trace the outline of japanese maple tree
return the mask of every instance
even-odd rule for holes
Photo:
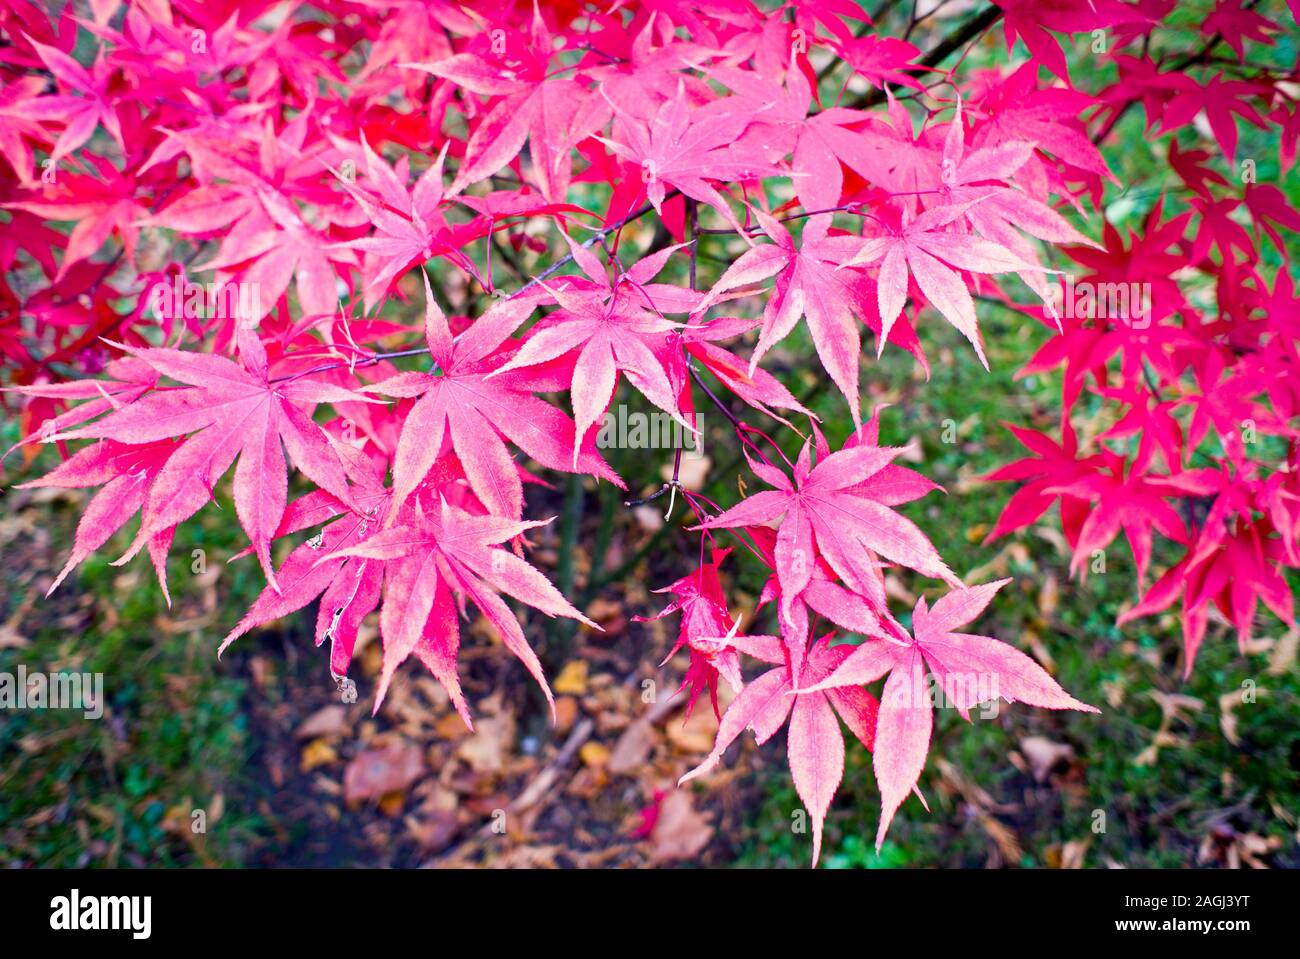
[[[1295,6],[1243,0],[999,0],[950,15],[944,4],[827,2],[335,0],[6,0],[0,11],[0,349],[7,407],[18,424],[7,465],[22,471],[45,443],[66,459],[25,486],[92,489],[56,587],[127,525],[133,530],[119,564],[146,550],[165,594],[168,552],[193,516],[232,489],[235,518],[266,586],[220,644],[317,603],[315,635],[337,680],[347,677],[362,620],[376,611],[384,658],[374,707],[412,656],[442,684],[467,725],[474,718],[456,671],[465,618],[479,613],[552,700],[546,675],[516,610],[596,625],[536,567],[524,487],[573,473],[675,506],[682,571],[659,615],[677,616],[690,706],[732,687],[713,751],[687,779],[707,774],[746,728],[762,743],[784,728],[792,780],[813,821],[813,862],[846,764],[842,725],[870,751],[882,805],[876,844],[920,781],[932,739],[932,682],[965,718],[983,693],[1035,708],[1089,710],[1008,638],[966,633],[1006,581],[968,583],[901,508],[939,492],[898,445],[881,444],[881,409],[862,406],[862,382],[890,349],[929,372],[925,328],[951,324],[986,368],[999,362],[980,330],[981,308],[1007,310],[1044,343],[1021,374],[1062,372],[1055,431],[1007,424],[1029,453],[988,478],[1016,483],[992,539],[1038,523],[1055,505],[1080,578],[1122,532],[1133,553],[1138,589],[1122,623],[1180,604],[1187,671],[1216,615],[1246,643],[1263,606],[1293,624],[1289,571],[1300,565],[1300,309],[1289,251],[1300,213],[1262,170],[1292,171],[1300,131]],[[722,505],[681,483],[681,451],[662,489],[614,471],[595,438],[622,386],[632,399],[699,434],[706,406],[724,416],[745,479]],[[1120,180],[1106,149],[1129,111],[1141,111],[1167,174],[1140,230],[1116,228],[1101,200]],[[821,422],[772,361],[778,347],[799,350],[837,397],[838,422]],[[742,617],[728,597],[730,570],[742,562],[767,571],[758,611]],[[1272,156],[1241,157],[1242,131],[1270,134]],[[900,609],[886,574],[931,595]],[[1068,50],[1083,48],[1095,69],[1071,71]],[[968,67],[979,43],[1003,66]]]

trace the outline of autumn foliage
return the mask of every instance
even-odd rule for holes
[[[1009,310],[1046,340],[1023,374],[1061,376],[1060,426],[1046,433],[1008,423],[1028,453],[989,478],[1016,484],[993,538],[1030,526],[1055,507],[1081,579],[1122,531],[1138,574],[1129,620],[1180,605],[1188,671],[1216,610],[1245,643],[1263,606],[1292,623],[1288,570],[1300,566],[1296,415],[1300,413],[1300,311],[1286,246],[1300,214],[1256,168],[1292,172],[1300,126],[1296,73],[1251,63],[1285,32],[1294,50],[1295,13],[1238,0],[1201,3],[1194,23],[1170,0],[1007,0],[959,15],[938,47],[883,33],[849,0],[460,3],[449,0],[152,0],[51,4],[6,0],[0,13],[0,342],[7,409],[21,421],[10,470],[55,443],[66,459],[28,486],[92,488],[58,584],[125,527],[129,544],[117,563],[146,552],[165,593],[168,552],[193,516],[226,491],[266,588],[220,643],[315,604],[315,635],[337,677],[347,676],[360,622],[377,610],[384,662],[375,704],[408,658],[436,676],[467,723],[474,718],[456,676],[463,619],[481,614],[551,698],[518,612],[590,622],[531,562],[524,487],[573,472],[626,488],[595,442],[619,386],[694,432],[703,405],[722,409],[746,466],[742,494],[718,504],[671,481],[662,492],[691,513],[675,544],[691,571],[664,589],[690,659],[685,686],[716,704],[719,679],[736,690],[701,776],[748,727],[762,743],[784,728],[793,782],[814,823],[814,852],[844,768],[844,727],[871,751],[882,807],[877,843],[924,770],[933,722],[928,675],[965,717],[990,678],[997,697],[1038,708],[1090,710],[1011,643],[967,632],[1006,581],[966,584],[898,507],[941,492],[881,437],[880,409],[862,409],[862,382],[884,351],[903,351],[928,372],[924,327],[951,323],[988,367],[976,309]],[[1107,153],[1116,124],[1137,110],[1167,174],[1145,224],[1126,235],[1105,220],[1103,197],[1120,185]],[[840,426],[828,430],[763,362],[779,343],[812,343],[806,358],[842,397]],[[724,586],[728,565],[762,563],[771,573],[752,622],[734,619]],[[934,597],[904,611],[886,590],[886,571]],[[1270,157],[1240,156],[1240,126],[1270,134]],[[965,64],[978,43],[1009,64],[976,70]],[[649,244],[624,242],[631,222],[660,224]],[[1066,58],[1102,38],[1086,74]]]

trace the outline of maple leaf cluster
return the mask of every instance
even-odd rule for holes
[[[1071,571],[1082,578],[1105,569],[1106,551],[1122,532],[1133,559],[1138,597],[1119,625],[1179,606],[1185,676],[1190,674],[1209,625],[1216,617],[1234,630],[1243,653],[1259,624],[1261,606],[1294,627],[1294,601],[1286,570],[1300,569],[1300,450],[1296,416],[1300,304],[1288,240],[1300,229],[1300,214],[1278,186],[1257,176],[1257,164],[1274,162],[1281,176],[1293,174],[1300,110],[1287,89],[1297,70],[1269,66],[1261,55],[1285,26],[1238,0],[1215,3],[1191,52],[1166,43],[1114,54],[1118,78],[1095,93],[1093,118],[1104,133],[1135,103],[1144,107],[1146,136],[1167,153],[1167,177],[1141,227],[1125,234],[1107,222],[1099,247],[1062,246],[1072,280],[1108,297],[1051,318],[1060,330],[1022,367],[1020,377],[1061,369],[1062,406],[1056,430],[1009,427],[1030,455],[995,470],[990,479],[1019,483],[989,539],[1031,526],[1055,504],[1072,554]],[[1271,134],[1269,158],[1242,156],[1236,118]],[[1220,152],[1181,146],[1175,132],[1202,118]],[[1126,308],[1109,291],[1141,295]],[[1154,4],[1147,12],[1161,15],[1174,5]],[[1153,554],[1164,570],[1152,576]]]
[[[1190,665],[1212,602],[1247,636],[1258,598],[1290,622],[1290,594],[1279,569],[1298,564],[1295,452],[1297,301],[1285,268],[1267,286],[1257,258],[1261,231],[1281,256],[1300,217],[1274,185],[1235,190],[1200,150],[1180,151],[1172,135],[1203,115],[1227,157],[1237,148],[1237,121],[1281,132],[1281,164],[1294,163],[1298,109],[1283,72],[1219,70],[1203,80],[1149,45],[1171,2],[998,3],[978,16],[1033,55],[1016,69],[940,70],[911,42],[879,33],[856,3],[794,0],[766,13],[747,0],[615,4],[356,0],[91,0],[51,12],[20,0],[0,9],[0,359],[21,426],[18,455],[57,443],[65,462],[27,485],[93,489],[59,582],[139,514],[123,563],[146,550],[165,593],[171,542],[231,472],[235,515],[267,586],[222,642],[317,603],[316,640],[345,677],[362,620],[377,609],[384,659],[375,705],[412,655],[442,683],[468,725],[473,719],[456,675],[461,621],[475,608],[551,697],[539,660],[510,604],[591,624],[530,562],[524,487],[567,472],[626,487],[596,447],[597,428],[621,385],[694,433],[699,402],[719,403],[761,489],[725,508],[681,488],[700,538],[698,568],[671,585],[691,704],[723,680],[736,690],[700,776],[747,727],[761,743],[785,726],[793,780],[814,821],[814,863],[845,762],[841,723],[872,752],[882,803],[877,843],[923,771],[933,722],[929,675],[964,717],[976,703],[968,677],[990,677],[1000,698],[1046,708],[1090,710],[1011,644],[962,632],[1006,582],[967,586],[899,507],[939,489],[880,441],[879,409],[863,418],[860,370],[892,344],[929,371],[917,324],[948,322],[988,367],[975,302],[991,299],[1055,332],[1025,372],[1065,365],[1061,440],[1016,429],[1035,456],[994,474],[1020,483],[994,536],[1032,524],[1055,502],[1079,566],[1124,530],[1144,581],[1155,530],[1187,551],[1127,615],[1156,612],[1183,596]],[[1141,235],[1089,227],[1085,212],[1117,178],[1095,143],[1134,102],[1169,145],[1169,165],[1189,192],[1186,211],[1169,217],[1157,203]],[[833,449],[815,416],[760,362],[801,325],[843,404],[850,438]],[[1058,277],[1067,258],[1095,281],[1147,282],[1155,290],[1147,329],[1061,314]],[[1055,35],[1112,30],[1118,80],[1095,93],[1075,86]],[[771,630],[744,629],[728,610],[722,565],[738,549],[770,571],[761,599]],[[1209,51],[1270,43],[1278,24],[1230,0],[1203,24]],[[1086,395],[1123,410],[1086,455],[1069,421]],[[906,615],[890,610],[885,571],[906,571],[945,592]],[[699,248],[718,233],[740,245],[711,285],[698,289]],[[730,411],[736,405],[804,437],[796,456]],[[1241,422],[1286,445],[1286,463],[1268,462],[1238,435]],[[838,98],[822,94],[815,56],[852,71]],[[1182,294],[1189,269],[1216,279],[1214,307]],[[628,227],[652,218],[662,229],[641,243]],[[1179,516],[1178,502],[1209,504],[1198,523]],[[399,320],[403,300],[419,304],[422,328]],[[689,264],[688,286],[660,277]],[[191,310],[195,274],[211,276]],[[770,668],[746,682],[750,659]]]

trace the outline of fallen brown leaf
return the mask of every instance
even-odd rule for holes
[[[587,742],[579,749],[579,756],[584,765],[596,769],[604,768],[608,763],[611,751],[605,746],[597,742]]]
[[[1243,698],[1241,689],[1235,689],[1221,695],[1218,700],[1220,712],[1220,727],[1226,739],[1234,746],[1240,745],[1241,740],[1238,731],[1239,722],[1235,710],[1245,702]],[[1264,696],[1268,691],[1263,688],[1256,688],[1253,692],[1256,697]]]
[[[655,825],[649,837],[652,848],[651,857],[654,862],[661,862],[694,858],[711,840],[714,830],[708,817],[695,810],[690,792],[679,789],[671,792],[662,800]]]
[[[1020,750],[1028,762],[1033,777],[1037,783],[1044,783],[1055,769],[1063,763],[1067,764],[1074,758],[1074,750],[1069,744],[1057,743],[1044,737],[1032,736],[1021,739]]]
[[[611,774],[620,775],[629,773],[643,766],[649,757],[657,740],[657,735],[651,723],[645,720],[640,720],[630,724],[616,742],[610,756],[607,768]]]
[[[665,728],[668,740],[677,751],[690,754],[706,754],[712,749],[718,728],[718,721],[709,705],[702,703],[683,724],[675,715]]]
[[[300,757],[300,771],[306,773],[319,767],[335,763],[338,757],[334,748],[326,739],[318,738],[311,741],[302,749]]]
[[[498,715],[485,717],[476,721],[474,734],[462,740],[457,747],[457,755],[468,763],[476,773],[496,773],[502,770],[514,738],[514,719],[509,713],[503,713]]]
[[[560,735],[567,734],[572,727],[578,715],[579,708],[577,700],[571,696],[557,696],[555,704],[556,717],[555,726],[555,732]]]
[[[344,775],[344,797],[349,802],[361,801],[379,798],[388,793],[403,791],[422,775],[425,768],[420,748],[411,744],[397,743],[381,749],[366,749],[349,763]]]
[[[295,731],[295,737],[302,739],[341,736],[347,729],[346,711],[342,705],[328,705],[318,710],[306,719]]]
[[[453,712],[439,718],[434,727],[434,733],[439,739],[453,741],[458,740],[470,734],[470,730],[459,715]]]
[[[1267,674],[1273,676],[1283,675],[1290,671],[1296,664],[1298,651],[1300,651],[1300,629],[1292,628],[1286,633],[1279,637],[1269,656],[1269,664],[1266,670]]]
[[[573,660],[565,665],[552,684],[553,691],[557,694],[579,696],[583,695],[587,692],[589,664],[584,660]]]

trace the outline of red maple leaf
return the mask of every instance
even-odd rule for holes
[[[1139,582],[1144,580],[1151,553],[1153,529],[1177,543],[1186,543],[1188,535],[1185,523],[1165,498],[1195,492],[1204,480],[1199,471],[1156,476],[1147,472],[1149,456],[1131,462],[1103,447],[1097,467],[1084,476],[1062,485],[1047,488],[1046,493],[1060,493],[1092,501],[1092,510],[1080,528],[1070,569],[1072,573],[1082,571],[1086,577],[1087,561],[1095,552],[1103,551],[1120,531],[1124,532],[1134,554]]]
[[[1062,493],[1071,483],[1090,474],[1099,460],[1099,453],[1080,459],[1075,431],[1067,418],[1062,421],[1063,438],[1059,444],[1043,433],[1003,423],[1032,455],[1004,465],[986,476],[985,480],[1002,482],[1021,481],[1025,484],[1009,498],[985,543],[1036,522],[1059,498],[1062,525],[1068,542],[1077,542],[1077,533],[1090,512],[1088,500]]]
[[[784,86],[755,71],[721,67],[710,70],[710,75],[736,92],[730,99],[730,109],[753,118],[743,137],[749,148],[776,164],[789,154],[793,186],[804,208],[810,212],[833,208],[840,202],[844,181],[841,163],[868,178],[875,172],[874,142],[852,129],[871,121],[870,113],[836,106],[809,113],[814,93],[807,77],[796,65],[786,71]],[[909,85],[916,86],[916,82],[900,74]],[[901,44],[915,52],[909,44]]]
[[[1095,98],[1077,89],[1058,86],[1038,89],[1038,62],[1029,61],[1005,78],[999,78],[983,86],[976,95],[966,98],[966,104],[980,120],[972,139],[974,149],[996,146],[1008,142],[1032,142],[1039,149],[1084,172],[1116,181],[1101,153],[1089,138],[1079,117],[1083,110],[1097,103]],[[1047,176],[1036,157],[1031,163],[1040,170],[1037,176]]]
[[[476,126],[465,147],[465,156],[449,192],[456,194],[505,167],[528,141],[533,161],[533,173],[545,198],[563,202],[569,182],[572,146],[604,125],[609,111],[603,100],[583,87],[572,75],[552,74],[550,64],[554,51],[553,37],[536,5],[528,34],[512,27],[507,31],[482,30],[469,50],[428,64],[411,63],[402,65],[424,71],[479,95],[501,97]]]
[[[365,273],[363,293],[365,310],[369,311],[385,296],[396,278],[414,265],[441,255],[477,279],[483,280],[473,262],[461,251],[464,246],[488,233],[481,220],[467,226],[450,227],[440,213],[444,197],[442,168],[446,147],[408,193],[406,186],[406,163],[400,160],[397,172],[388,167],[363,139],[362,143],[368,182],[377,193],[370,197],[346,177],[340,177],[341,186],[359,203],[376,229],[375,235],[338,244],[335,248],[360,250],[370,255]]]
[[[752,375],[763,355],[790,333],[800,318],[805,318],[820,360],[848,402],[855,425],[860,423],[859,378],[860,339],[855,318],[863,316],[852,274],[837,273],[839,267],[862,244],[859,238],[847,235],[829,235],[830,215],[811,217],[797,247],[786,228],[776,219],[756,209],[755,216],[774,244],[756,246],[744,253],[723,273],[705,301],[706,307],[730,290],[777,275],[775,288],[765,307],[759,341],[750,359],[749,371]]]
[[[702,323],[692,316],[690,324],[683,329],[665,334],[656,350],[677,393],[679,410],[691,421],[695,423],[693,389],[689,370],[694,362],[717,378],[732,392],[754,408],[788,425],[772,408],[791,410],[816,419],[815,414],[805,408],[776,377],[759,367],[754,367],[733,353],[717,345],[716,341],[733,338],[753,328],[760,320],[737,317],[717,317]]]
[[[80,450],[52,471],[37,479],[21,484],[19,488],[46,487],[71,488],[102,487],[87,503],[78,524],[71,553],[66,563],[46,592],[47,596],[55,590],[75,567],[101,546],[140,510],[151,486],[169,457],[177,448],[175,441],[165,440],[135,445],[106,440]],[[148,541],[148,548],[161,586],[169,604],[165,562],[175,526],[157,531]]]
[[[50,220],[76,222],[75,226],[67,239],[55,281],[63,279],[74,265],[86,260],[99,250],[114,232],[121,239],[128,260],[134,258],[140,220],[146,212],[136,196],[136,181],[123,175],[104,159],[87,156],[83,164],[94,173],[65,175],[43,189],[41,196],[2,204],[7,208],[24,210]]]
[[[1274,41],[1269,34],[1282,29],[1277,23],[1255,11],[1246,8],[1243,0],[1216,0],[1215,9],[1201,21],[1200,28],[1202,34],[1208,37],[1221,36],[1235,52],[1239,60],[1245,60],[1244,38],[1266,45],[1273,45]]]
[[[1253,81],[1228,79],[1220,72],[1203,82],[1185,73],[1176,73],[1168,77],[1168,84],[1177,92],[1171,97],[1162,114],[1160,130],[1162,134],[1174,131],[1192,122],[1198,114],[1203,112],[1219,146],[1230,160],[1234,160],[1238,136],[1235,117],[1239,117],[1261,129],[1268,130],[1268,123],[1250,101],[1268,89]]]
[[[720,674],[736,692],[743,686],[737,649],[729,642],[735,625],[727,608],[719,576],[719,567],[731,549],[715,549],[711,561],[702,564],[692,573],[654,592],[673,594],[678,598],[652,617],[635,617],[636,621],[658,620],[677,612],[682,614],[677,641],[660,665],[664,665],[683,648],[689,649],[690,663],[681,687],[690,691],[685,714],[689,717],[702,690],[709,690],[714,712],[718,712],[717,681]]]
[[[325,564],[348,556],[382,561],[385,568],[380,626],[387,676],[412,653],[424,649],[439,668],[430,667],[448,689],[453,689],[444,675],[455,676],[454,662],[458,645],[457,602],[471,601],[497,630],[505,646],[520,659],[539,684],[554,711],[554,701],[539,661],[527,641],[513,612],[497,593],[504,593],[552,617],[564,616],[601,629],[572,606],[538,570],[499,545],[547,522],[508,520],[492,516],[473,516],[441,499],[435,512],[426,513],[418,503],[404,515],[400,524],[377,532],[361,542],[330,553],[318,561]]]
[[[941,690],[964,717],[987,696],[1049,709],[1100,711],[1071,697],[1025,653],[992,638],[953,631],[979,616],[997,591],[1011,580],[1005,579],[990,584],[950,591],[930,608],[923,596],[913,609],[913,641],[905,646],[871,639],[852,650],[826,678],[801,689],[805,693],[870,683],[889,673],[881,698],[873,762],[882,802],[882,813],[876,841],[878,851],[896,810],[916,784],[928,751],[933,720],[931,700],[924,673],[928,667]]]
[[[745,180],[781,172],[766,159],[761,148],[740,138],[753,119],[752,113],[724,100],[716,102],[725,109],[690,110],[683,82],[679,82],[676,96],[659,105],[652,116],[636,116],[617,110],[613,138],[600,138],[611,151],[640,168],[643,186],[652,205],[661,213],[668,186],[713,208],[739,232],[740,226],[726,201],[710,181]]]
[[[737,649],[776,666],[747,685],[723,714],[713,749],[702,763],[679,780],[679,785],[708,772],[718,764],[727,748],[748,727],[761,746],[789,720],[787,751],[795,788],[813,820],[813,866],[819,859],[825,815],[843,776],[845,751],[840,719],[869,751],[876,737],[878,703],[872,695],[854,685],[841,684],[836,688],[824,688],[824,678],[835,673],[855,647],[829,645],[830,633],[815,643],[798,674],[799,683],[792,682],[780,640],[769,636],[737,636],[730,640]]]
[[[298,469],[316,484],[344,501],[350,496],[343,470],[323,431],[302,410],[318,403],[355,399],[350,391],[307,379],[273,382],[268,379],[265,350],[255,332],[244,330],[238,336],[243,367],[223,357],[158,348],[127,351],[163,375],[186,384],[188,388],[155,390],[87,426],[54,434],[53,440],[92,438],[142,444],[193,433],[159,470],[146,496],[140,532],[120,563],[131,557],[152,538],[192,515],[211,498],[214,485],[239,455],[234,484],[236,513],[254,548],[269,583],[276,583],[268,549],[286,507],[287,477],[284,447]]]
[[[860,445],[825,456],[811,470],[809,448],[806,444],[793,470],[793,482],[781,469],[751,462],[752,469],[775,490],[755,493],[720,515],[709,518],[696,529],[714,529],[779,524],[773,558],[781,593],[780,611],[784,629],[796,623],[795,602],[813,579],[817,558],[821,557],[851,592],[870,597],[875,593],[876,569],[871,557],[878,555],[928,576],[934,576],[954,585],[960,582],[944,563],[928,539],[914,524],[878,501],[860,493],[864,484],[881,471],[902,450],[894,448]],[[789,652],[796,669],[804,653],[797,645]]]
[[[1063,80],[1069,81],[1066,59],[1058,42],[1049,31],[1066,34],[1086,33],[1120,25],[1151,23],[1138,6],[1114,0],[993,0],[1002,9],[1006,27],[1006,44],[1009,51],[1017,38],[1023,40],[1036,64],[1041,63]]]
[[[610,405],[620,373],[649,401],[681,422],[682,418],[667,370],[655,351],[660,335],[680,327],[664,315],[698,310],[703,294],[669,285],[651,282],[677,247],[669,247],[632,265],[611,284],[599,260],[587,248],[570,240],[570,252],[586,277],[544,287],[561,307],[531,328],[523,346],[510,360],[487,375],[488,380],[517,369],[537,366],[574,351],[576,355],[570,379],[570,397],[576,424],[572,453],[573,466],[578,465],[583,439]]]
[[[514,384],[518,377],[488,378],[491,373],[502,368],[502,344],[532,311],[533,305],[524,299],[499,303],[454,341],[447,320],[434,300],[425,275],[426,338],[437,369],[436,373],[402,372],[366,389],[393,397],[420,397],[404,420],[394,459],[394,491],[389,518],[396,514],[439,457],[446,440],[462,462],[471,487],[489,511],[501,517],[520,518],[524,500],[519,473],[502,439],[508,439],[542,465],[555,470],[578,470],[605,478],[622,487],[622,482],[597,453],[591,440],[579,443],[574,424],[555,407]]]
[[[218,655],[249,630],[295,612],[320,597],[315,630],[316,646],[331,641],[330,668],[335,675],[347,674],[361,622],[379,602],[384,565],[379,561],[347,557],[322,560],[325,555],[364,541],[369,534],[376,532],[392,491],[383,486],[383,470],[352,446],[341,444],[336,446],[347,476],[352,482],[350,501],[346,503],[324,490],[314,490],[289,504],[274,537],[278,539],[320,525],[318,532],[294,548],[277,571],[278,590],[268,585],[218,647]],[[455,706],[468,723],[468,710],[458,687],[441,677]],[[376,711],[381,702],[392,673],[385,673],[376,694]]]
[[[122,152],[126,153],[121,126],[108,87],[113,69],[106,60],[104,47],[99,50],[93,66],[88,70],[63,51],[26,37],[29,43],[61,86],[70,92],[34,98],[23,104],[11,107],[9,111],[30,120],[53,120],[62,122],[64,127],[53,148],[51,159],[55,164],[87,142],[101,122]]]
[[[907,297],[909,272],[927,300],[972,343],[982,364],[988,368],[981,341],[973,302],[968,287],[957,270],[981,273],[1019,272],[1037,269],[999,243],[970,234],[949,231],[947,227],[967,215],[973,206],[985,201],[980,199],[933,207],[909,221],[906,209],[901,224],[859,244],[858,252],[844,266],[854,266],[879,262],[877,282],[877,300],[883,331],[878,340],[878,354],[882,351],[891,327],[900,314]]]

